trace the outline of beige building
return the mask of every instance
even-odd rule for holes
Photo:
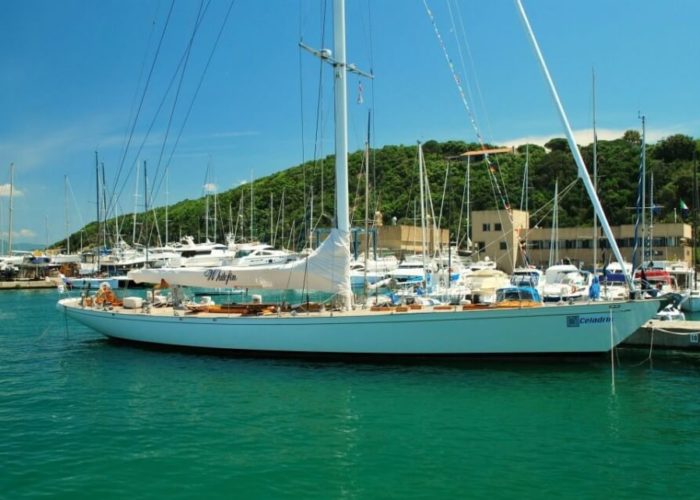
[[[558,228],[558,245],[552,245],[552,228],[536,228],[529,229],[527,212],[513,210],[510,217],[506,210],[473,211],[471,220],[473,249],[480,259],[487,257],[496,261],[499,268],[507,272],[524,263],[522,247],[531,265],[546,267],[549,262],[551,248],[558,249],[558,261],[568,259],[576,265],[588,268],[592,267],[593,257],[593,227]],[[640,238],[645,236],[647,259],[660,260],[682,260],[692,267],[692,229],[690,225],[682,223],[658,223],[646,235],[638,234]],[[631,262],[634,250],[634,225],[619,225],[611,228],[625,261]],[[599,235],[597,257],[598,267],[602,267],[605,260],[614,260],[602,231],[598,227]],[[651,255],[648,249],[651,242]]]
[[[497,263],[497,267],[507,273],[511,273],[515,267],[523,265],[520,246],[527,234],[529,226],[528,212],[517,210],[487,210],[472,212],[470,220],[472,248],[476,259],[483,259],[488,258]]]
[[[405,225],[393,225],[391,226],[380,226],[376,228],[377,247],[388,250],[399,258],[409,254],[422,253],[422,232],[421,227]],[[447,250],[449,242],[449,234],[447,229],[436,229],[426,228],[426,246],[428,253],[432,253],[441,248]],[[360,252],[365,246],[365,234],[358,234],[358,241],[360,245]],[[370,238],[370,246],[373,242]]]

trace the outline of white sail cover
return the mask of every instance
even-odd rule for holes
[[[159,283],[164,280],[171,285],[210,288],[230,288],[235,287],[281,289],[299,289],[329,292],[346,297],[350,295],[350,266],[349,233],[333,229],[327,239],[313,252],[307,258],[285,264],[275,265],[240,267],[228,266],[210,267],[143,269],[129,271],[128,278],[138,283]]]

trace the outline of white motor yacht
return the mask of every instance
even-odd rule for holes
[[[550,266],[545,273],[545,282],[543,298],[545,302],[578,301],[588,299],[593,276],[590,272],[580,270],[575,265],[568,264]]]

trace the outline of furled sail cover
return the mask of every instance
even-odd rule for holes
[[[210,288],[228,288],[237,287],[283,289],[300,289],[322,291],[347,296],[350,291],[349,269],[350,265],[349,234],[333,229],[327,239],[313,252],[307,258],[285,264],[243,267],[223,266],[216,267],[143,269],[129,271],[128,278],[138,283],[160,283],[163,279],[171,285]]]

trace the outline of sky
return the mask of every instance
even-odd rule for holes
[[[207,191],[222,191],[333,152],[331,72],[298,46],[300,40],[313,48],[332,47],[332,2],[304,0],[60,0],[27,0],[3,3],[0,32],[0,237],[8,238],[10,165],[14,163],[13,241],[45,245],[59,240],[96,218],[95,158],[104,168],[108,197],[119,214],[144,209],[143,165],[146,161],[151,206],[197,198]],[[347,0],[347,61],[374,75],[372,80],[350,75],[348,81],[350,151],[363,148],[368,112],[372,113],[374,147],[435,139],[515,145],[563,136],[562,128],[526,33],[512,0]],[[599,139],[617,138],[628,129],[641,130],[640,113],[646,117],[649,143],[677,133],[700,137],[700,36],[695,25],[700,17],[700,3],[695,0],[523,0],[527,13],[580,145],[592,142],[592,75],[595,71],[596,120]],[[463,102],[447,57],[465,94]]]

